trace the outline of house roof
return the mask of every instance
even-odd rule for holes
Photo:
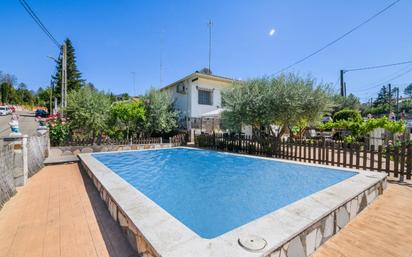
[[[206,79],[219,81],[222,82],[226,82],[231,83],[235,81],[235,79],[230,78],[222,76],[215,75],[211,75],[203,73],[197,71],[195,72],[190,74],[166,86],[161,88],[160,90],[164,90],[166,89],[174,86],[181,82],[189,79],[200,78]]]

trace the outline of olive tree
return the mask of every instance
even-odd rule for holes
[[[145,130],[147,135],[157,135],[169,133],[174,130],[178,127],[178,112],[174,110],[172,100],[169,94],[159,91],[160,90],[151,89],[143,98],[145,106]]]
[[[323,116],[330,111],[332,105],[331,98],[331,91],[328,85],[316,82],[312,77],[303,78],[294,74],[289,74],[271,78],[259,78],[236,83],[232,89],[222,93],[225,110],[221,116],[225,124],[235,131],[239,131],[242,125],[250,125],[257,130],[264,126],[272,133],[270,125],[276,125],[280,126],[280,136],[288,131],[292,134],[293,128],[297,127],[300,130],[312,125],[318,124]]]
[[[251,125],[254,130],[258,130],[263,126],[267,126],[271,124],[272,120],[272,115],[270,107],[271,96],[270,92],[271,90],[269,78],[262,78],[260,79],[254,79],[244,82],[236,82],[230,90],[222,92],[222,98],[223,106],[225,110],[222,114],[222,118],[223,126],[231,129],[236,132],[240,132],[242,125]]]
[[[128,139],[130,138],[130,134],[134,132],[138,132],[138,130],[143,128],[145,119],[145,111],[143,101],[139,100],[130,100],[126,101],[121,101],[113,103],[110,109],[110,124],[113,125],[110,132],[121,132],[116,135],[122,134],[122,138],[126,137]]]
[[[110,99],[104,92],[100,92],[88,86],[84,86],[77,91],[75,90],[71,91],[68,96],[68,106],[65,108],[64,113],[67,118],[70,129],[80,130],[85,136],[88,136],[94,139],[102,134],[102,133],[107,127],[107,123],[109,115],[110,105]]]
[[[304,78],[294,74],[290,74],[286,75],[282,75],[272,79],[272,92],[270,106],[273,117],[273,123],[281,126],[280,135],[283,135],[286,131],[293,132],[292,128],[295,127],[301,132],[308,126],[315,126],[319,124],[323,116],[327,114],[331,111],[332,104],[331,97],[331,91],[328,84],[317,83],[316,80],[310,77]]]

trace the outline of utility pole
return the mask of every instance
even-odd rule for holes
[[[50,84],[50,97],[49,102],[50,100],[49,107],[49,114],[52,114],[53,112],[53,93],[54,83],[51,79]]]
[[[212,20],[209,20],[208,24],[209,30],[209,63],[208,68],[210,72],[211,70],[211,62],[212,46],[212,27],[213,25]]]
[[[63,46],[62,63],[62,78],[61,85],[62,83],[61,94],[61,105],[62,109],[63,109],[67,107],[67,47],[66,43],[63,43],[62,48]]]
[[[344,76],[345,70],[340,70],[340,90],[341,96],[346,96],[346,85],[344,81]]]
[[[388,84],[389,96],[389,113],[391,112],[392,108],[392,87],[390,83]]]
[[[399,113],[399,87],[394,88],[396,89],[396,117],[398,117]]]

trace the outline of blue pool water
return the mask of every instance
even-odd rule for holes
[[[309,195],[355,175],[355,173],[319,167],[315,167],[240,156],[210,151],[181,148],[125,152],[102,154],[93,154],[93,156],[176,218],[203,238],[213,238]]]

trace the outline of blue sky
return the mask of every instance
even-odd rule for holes
[[[192,72],[208,65],[208,20],[213,19],[213,47],[212,70],[215,74],[244,79],[271,74],[315,50],[339,36],[389,4],[392,0],[341,0],[237,1],[160,1],[102,0],[26,0],[56,38],[61,42],[66,36],[72,40],[77,52],[78,66],[85,79],[93,83],[100,89],[117,93],[126,92],[133,93],[133,81],[131,72],[136,72],[136,93],[143,93],[151,86],[160,87],[160,52],[163,60],[163,84],[168,84]],[[403,0],[385,13],[328,49],[290,70],[304,75],[309,74],[324,82],[337,83],[339,69],[375,65],[412,60],[412,21],[410,17],[412,1]],[[53,63],[46,55],[57,56],[58,50],[29,17],[17,0],[2,0],[0,6],[0,19],[2,26],[2,36],[0,42],[0,70],[14,74],[33,89],[47,85],[55,68]],[[412,69],[412,64],[391,68],[369,71],[346,73],[348,94],[353,92],[364,100],[375,96],[382,82],[390,82],[403,88],[412,81],[412,71],[394,80],[390,79]],[[270,36],[272,28],[274,33]]]

